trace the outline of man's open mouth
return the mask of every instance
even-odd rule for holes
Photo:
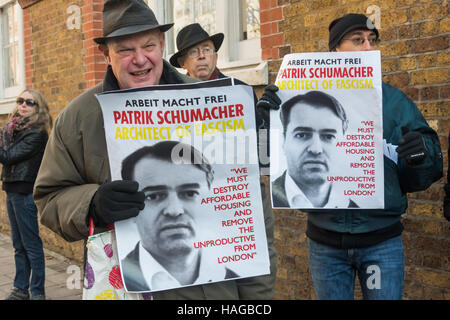
[[[130,72],[131,75],[141,77],[139,76],[144,76],[150,72],[151,70],[152,69],[148,69],[144,70],[135,72]]]

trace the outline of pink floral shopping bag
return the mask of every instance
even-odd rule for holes
[[[130,293],[125,290],[121,276],[120,267],[117,251],[116,239],[114,230],[110,230],[105,232],[93,235],[94,226],[90,219],[90,235],[87,242],[87,256],[85,270],[83,292],[82,300],[152,300],[151,293]]]

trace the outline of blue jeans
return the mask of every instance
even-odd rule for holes
[[[16,272],[14,280],[14,286],[25,293],[30,289],[32,294],[45,294],[45,264],[43,247],[39,232],[37,216],[37,209],[34,202],[32,194],[23,194],[7,192],[6,202],[8,215],[10,220],[12,240],[14,249],[14,253]]]
[[[402,297],[404,278],[404,256],[401,236],[397,236],[375,245],[367,248],[340,249],[321,244],[308,238],[309,258],[309,264],[313,282],[317,298],[323,300],[354,300],[354,286],[355,276],[357,272],[364,299],[375,300],[400,300]]]

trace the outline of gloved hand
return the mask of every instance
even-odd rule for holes
[[[272,84],[273,85],[266,86],[265,90],[259,101],[258,101],[256,105],[256,109],[259,114],[266,124],[270,124],[270,109],[277,110],[280,108],[281,101],[279,97],[278,97],[276,93],[279,89],[278,87]]]
[[[428,151],[425,142],[421,133],[414,131],[409,132],[408,128],[402,126],[402,137],[398,141],[398,146],[396,150],[399,157],[406,159],[409,164],[415,165],[423,163],[423,162],[428,155]]]
[[[93,219],[96,226],[103,227],[116,221],[122,220],[137,216],[141,210],[145,207],[145,196],[144,192],[138,192],[139,185],[136,181],[120,180],[109,182],[100,185],[100,186],[94,195],[89,213]]]
[[[445,198],[444,201],[444,206],[443,210],[444,212],[444,216],[447,220],[448,221],[450,222],[450,198]]]

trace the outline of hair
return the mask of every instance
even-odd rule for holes
[[[323,107],[329,109],[342,121],[342,126],[344,135],[348,127],[348,120],[344,109],[337,99],[323,92],[319,91],[309,91],[308,93],[304,94],[297,95],[291,98],[282,104],[281,108],[280,117],[283,128],[284,136],[286,133],[287,127],[290,120],[290,112],[293,106],[299,103],[304,103],[313,106],[317,108]]]
[[[122,162],[121,177],[125,180],[134,180],[134,170],[137,162],[144,158],[152,158],[165,161],[176,164],[190,164],[202,171],[205,172],[208,187],[210,187],[214,178],[214,173],[211,165],[201,152],[192,146],[187,144],[175,141],[163,141],[151,146],[145,146],[135,151],[126,157]],[[156,170],[158,168],[151,168]]]
[[[329,51],[334,51],[342,42],[343,37],[352,31],[357,30],[372,30],[376,34],[376,38],[379,39],[379,33],[372,20],[363,14],[350,13],[343,16],[332,21],[328,27],[329,33],[329,39],[328,43]]]
[[[24,89],[19,95],[19,96],[26,92],[30,93],[37,104],[34,107],[35,111],[29,118],[29,123],[28,121],[29,126],[39,126],[43,130],[50,132],[53,126],[53,121],[49,111],[49,108],[44,96],[42,93],[36,90],[28,89]],[[10,115],[9,120],[10,120],[14,117],[19,115],[18,110],[18,106],[17,103]]]

